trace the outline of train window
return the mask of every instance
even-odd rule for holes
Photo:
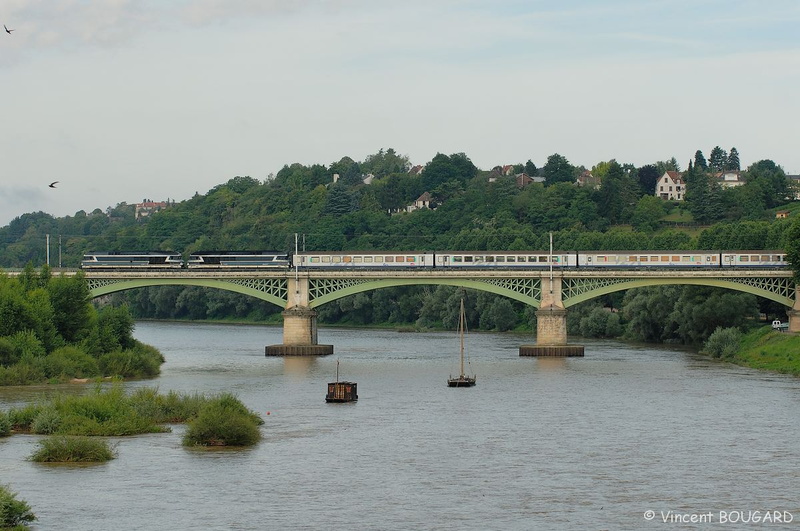
[[[485,257],[483,256],[475,256],[474,259],[476,263],[483,263]]]
[[[757,255],[751,255],[750,258],[751,261],[759,261],[759,256]]]
[[[545,256],[539,256],[538,258],[538,262],[543,263],[547,262],[547,257]]]
[[[333,256],[332,258],[332,262],[335,263],[341,263],[342,261],[342,257],[340,256]]]
[[[493,263],[495,260],[494,256],[485,256],[486,260],[484,260],[488,263]]]
[[[512,256],[508,256],[507,258],[507,262],[516,262],[516,257]]]
[[[346,263],[351,263],[352,261],[352,257],[348,255],[343,257],[342,256],[342,261]]]
[[[650,259],[650,261],[654,262],[658,262],[659,261],[659,257],[657,256],[651,256]]]
[[[386,256],[385,258],[385,262],[388,263],[394,263],[394,257],[392,256]]]
[[[497,256],[496,258],[496,262],[500,263],[504,263],[505,261],[505,257],[503,256]]]
[[[408,256],[407,258],[406,256],[406,262],[408,262],[412,263],[416,262],[416,257],[412,256]]]
[[[646,256],[641,256],[640,259],[641,262],[646,262],[648,261],[648,257]]]
[[[553,263],[559,263],[560,261],[560,257],[558,256],[553,256]]]
[[[363,262],[363,258],[358,256],[354,257],[353,258],[353,262],[356,263],[361,263]]]
[[[373,263],[373,261],[374,261],[372,256],[367,256],[363,258],[364,263]]]
[[[456,263],[460,263],[463,261],[461,256],[454,256],[452,259],[453,262]]]
[[[716,262],[718,261],[718,257],[717,255],[713,255],[712,257],[711,255],[711,260],[712,262]]]
[[[670,260],[669,256],[661,256],[660,259],[661,262],[669,262]]]
[[[781,261],[782,259],[782,257],[778,255],[772,255],[771,258],[772,261]]]
[[[762,255],[761,257],[761,261],[769,261],[770,259],[769,255]]]
[[[325,263],[330,263],[331,261],[331,257],[329,256],[323,256],[322,258],[322,262]]]
[[[319,257],[310,257],[310,262],[313,263],[319,263],[320,259]]]
[[[404,261],[404,257],[402,256],[395,256],[395,262],[402,263]]]
[[[635,256],[629,256],[628,261],[631,262],[635,262],[637,261],[637,257]]]
[[[473,257],[471,256],[465,256],[464,258],[464,262],[466,263],[470,263],[473,262]]]
[[[742,262],[749,262],[749,257],[745,255],[740,255],[739,257],[739,261]]]
[[[672,256],[671,259],[672,262],[678,262],[680,261],[680,257],[678,256]]]

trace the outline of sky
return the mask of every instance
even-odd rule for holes
[[[239,175],[264,180],[289,163],[329,165],[347,155],[357,161],[390,147],[414,164],[425,164],[438,153],[464,153],[481,169],[531,160],[540,168],[554,152],[585,168],[610,159],[639,166],[675,157],[684,169],[698,148],[708,157],[714,145],[738,150],[743,168],[761,159],[772,159],[788,173],[800,174],[800,1],[791,0],[1,0],[0,22],[13,32],[0,34],[0,227],[26,212],[44,211],[57,217],[150,199],[182,201]]]

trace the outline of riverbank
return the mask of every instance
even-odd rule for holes
[[[786,332],[777,332],[768,327],[761,327],[743,336],[740,347],[735,356],[727,361],[739,365],[762,370],[767,370],[800,377],[800,335]]]

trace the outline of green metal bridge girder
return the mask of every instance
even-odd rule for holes
[[[87,279],[90,289],[90,296],[94,298],[116,292],[143,287],[172,285],[195,286],[220,289],[239,293],[257,298],[277,305],[282,308],[286,308],[287,300],[287,285],[285,279],[235,279],[227,280],[207,278],[140,278],[138,279]]]
[[[795,302],[795,286],[790,278],[774,278],[770,277],[725,279],[673,277],[675,278],[643,278],[639,279],[619,278],[595,279],[564,279],[563,292],[563,303],[566,308],[597,297],[619,291],[642,287],[666,285],[698,285],[724,288],[748,293],[774,301],[789,307],[793,306]]]
[[[315,308],[344,297],[359,293],[383,288],[416,285],[445,285],[485,291],[507,297],[535,307],[540,305],[540,278],[519,279],[515,278],[480,279],[454,278],[385,278],[382,279],[310,279],[309,307]]]

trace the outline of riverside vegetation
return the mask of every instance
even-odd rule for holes
[[[126,306],[115,307],[108,305],[98,310],[91,304],[88,286],[82,272],[73,277],[53,276],[46,266],[37,272],[29,264],[20,276],[12,278],[0,273],[0,385],[15,385],[45,382],[63,382],[75,378],[95,378],[105,376],[132,378],[152,377],[158,375],[164,359],[156,349],[133,339],[134,321]]]
[[[392,149],[382,150],[358,162],[347,156],[329,165],[289,164],[264,181],[241,175],[138,221],[132,204],[120,203],[115,207],[56,218],[40,212],[22,215],[0,230],[0,265],[21,268],[27,261],[42,262],[44,234],[64,234],[64,263],[76,267],[84,251],[96,249],[175,249],[186,253],[206,249],[293,249],[295,233],[302,234],[307,250],[502,250],[547,249],[550,231],[559,250],[692,249],[784,249],[796,270],[800,265],[800,203],[791,200],[796,190],[781,167],[769,159],[757,161],[740,172],[744,185],[723,189],[714,172],[740,170],[738,150],[714,147],[708,160],[697,149],[683,175],[687,188],[684,202],[668,202],[654,196],[656,183],[663,172],[681,170],[675,158],[637,167],[612,160],[599,162],[591,168],[572,165],[563,155],[553,153],[539,169],[532,161],[507,167],[479,170],[465,153],[438,154],[421,169]],[[719,326],[744,329],[760,316],[785,318],[785,307],[741,292],[693,286],[664,286],[613,293],[569,309],[568,332],[573,335],[701,346]],[[356,294],[319,307],[319,324],[427,329],[454,327],[453,287],[409,287]],[[280,323],[282,308],[234,293],[197,287],[164,286],[137,289],[107,297],[115,306],[127,305],[133,318],[250,321]],[[471,330],[535,330],[535,310],[515,301],[481,291],[467,297],[467,319]],[[431,193],[431,208],[404,212],[424,191]],[[589,170],[598,186],[576,186],[576,178]],[[520,188],[513,173],[544,180]],[[775,219],[777,210],[789,210],[789,219]],[[364,178],[367,174],[375,177],[368,185]]]
[[[6,485],[0,485],[0,529],[27,529],[27,524],[33,522],[36,518],[27,502],[18,499],[16,493],[12,492]]]
[[[211,396],[170,392],[165,395],[152,388],[141,388],[128,395],[119,383],[108,387],[98,384],[93,392],[78,396],[59,395],[47,401],[12,409],[0,414],[0,428],[5,427],[0,436],[15,433],[30,433],[59,436],[46,444],[36,460],[47,461],[75,461],[77,455],[95,451],[82,446],[79,437],[98,436],[127,436],[146,433],[158,433],[171,431],[166,424],[187,422],[188,428],[182,443],[187,446],[249,446],[261,440],[259,428],[264,422],[257,414],[249,410],[234,396],[227,393]]]

